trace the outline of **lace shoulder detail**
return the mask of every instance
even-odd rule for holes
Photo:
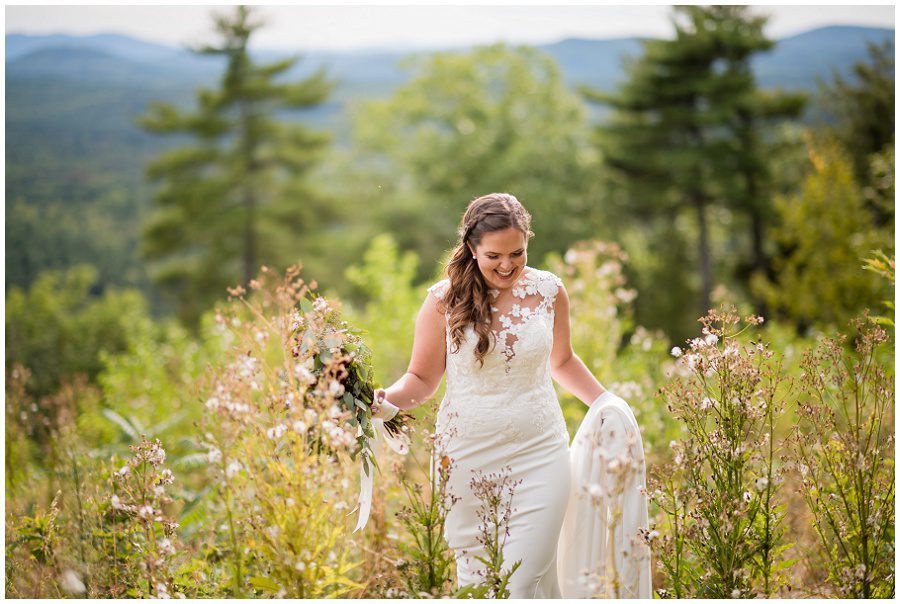
[[[542,298],[540,306],[547,310],[552,311],[558,293],[563,284],[560,278],[552,272],[532,268],[531,271],[525,274],[520,282],[515,285],[512,290],[513,296],[524,300],[526,296],[539,294]]]
[[[439,300],[443,300],[443,298],[450,286],[449,278],[445,278],[429,287],[427,291],[435,296]]]

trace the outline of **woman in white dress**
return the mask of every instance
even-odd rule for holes
[[[478,474],[507,473],[516,484],[503,552],[505,569],[520,560],[508,586],[512,598],[591,596],[610,581],[608,568],[614,568],[615,595],[649,598],[649,556],[640,550],[637,529],[646,529],[646,493],[643,489],[643,454],[636,422],[627,404],[605,390],[570,346],[569,303],[565,287],[556,275],[527,266],[527,243],[532,236],[529,214],[512,194],[491,194],[473,200],[464,214],[456,247],[447,268],[447,278],[431,286],[417,318],[411,362],[406,373],[388,388],[376,390],[376,410],[411,409],[432,397],[446,371],[447,391],[438,411],[436,431],[455,466],[450,476],[450,490],[459,498],[448,514],[444,533],[456,557],[458,586],[478,583],[484,548],[478,537],[480,500],[472,493],[470,481]],[[551,379],[591,407],[570,450],[569,436]],[[627,450],[636,471],[618,491],[609,484],[609,460]],[[610,504],[619,505],[625,513],[617,516]]]

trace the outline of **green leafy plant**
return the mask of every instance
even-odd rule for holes
[[[763,342],[743,342],[737,337],[748,327],[762,323],[759,317],[747,316],[745,328],[735,329],[741,320],[731,308],[710,311],[702,320],[702,336],[689,341],[687,351],[676,347],[672,352],[678,359],[672,381],[660,390],[670,412],[686,429],[686,437],[671,443],[673,463],[655,467],[651,481],[651,498],[659,507],[664,521],[657,527],[663,538],[653,541],[675,597],[721,597],[771,596],[779,586],[778,572],[790,564],[783,558],[784,506],[777,497],[784,474],[778,463],[775,422],[783,410],[784,382],[780,361]]]
[[[894,463],[894,396],[893,353],[884,354],[882,350],[888,339],[886,331],[867,316],[853,322],[859,333],[853,351],[846,350],[847,336],[823,339],[817,348],[803,356],[798,424],[792,435],[800,490],[812,516],[814,528],[819,539],[829,582],[841,597],[866,598],[891,598],[895,592],[894,563],[895,554]]]

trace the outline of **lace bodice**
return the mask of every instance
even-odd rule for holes
[[[473,354],[478,339],[472,326],[466,327],[460,348],[454,351],[448,326],[446,330],[446,370],[447,388],[438,416],[438,428],[454,424],[471,434],[502,429],[513,441],[550,430],[568,442],[568,435],[550,375],[550,355],[553,345],[554,307],[556,296],[563,282],[553,273],[527,267],[511,289],[512,296],[501,302],[498,290],[491,290],[492,304],[491,346],[481,366]],[[449,279],[444,279],[427,290],[440,301],[449,287]]]

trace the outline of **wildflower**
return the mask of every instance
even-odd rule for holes
[[[159,539],[158,545],[159,551],[165,555],[174,555],[176,552],[171,540],[167,538]]]
[[[717,335],[712,333],[709,333],[704,339],[704,340],[707,346],[711,346],[715,345],[718,341],[719,339]]]
[[[306,568],[306,564],[302,561],[298,561],[295,565],[296,570],[303,572]]]
[[[276,539],[280,533],[280,527],[276,525],[271,525],[265,529],[266,533],[273,539]]]
[[[736,588],[732,590],[731,595],[732,598],[740,598],[741,596],[741,590]]]
[[[129,474],[130,470],[130,466],[126,464],[117,472],[119,476],[123,476],[123,477]]]
[[[314,301],[313,306],[314,310],[318,312],[323,312],[329,309],[328,301],[324,297],[319,297]]]
[[[241,469],[241,464],[236,460],[229,463],[226,469],[225,473],[227,478],[230,478]]]
[[[207,409],[212,410],[218,409],[220,405],[220,401],[217,397],[213,396],[206,401],[205,405]]]
[[[68,568],[60,575],[59,583],[63,590],[72,595],[79,595],[86,592],[86,587],[76,572]]]
[[[221,461],[222,457],[221,451],[217,448],[212,448],[208,453],[207,457],[208,463],[213,464],[217,463]]]
[[[293,423],[293,427],[294,431],[300,434],[306,433],[309,427],[302,421],[298,420]]]
[[[120,509],[124,509],[124,507],[121,503],[121,502],[118,496],[114,494],[111,498],[111,504],[113,508],[114,509],[118,510]]]
[[[344,386],[340,382],[336,381],[332,381],[329,385],[328,389],[328,393],[333,396],[337,397],[341,396],[344,392]]]
[[[313,373],[303,364],[295,364],[295,376],[299,379],[311,385],[316,383],[317,379]]]
[[[161,484],[174,484],[174,475],[168,468],[162,470],[161,474],[159,479]]]
[[[676,346],[671,349],[671,355],[676,358],[678,358],[682,356],[683,352],[681,348],[677,346]]]
[[[749,491],[745,491],[743,494],[743,500],[748,503],[751,501],[752,497],[751,493]]]
[[[284,423],[280,423],[274,427],[267,430],[267,436],[269,439],[276,440],[280,438],[287,429]]]
[[[148,505],[143,505],[138,511],[138,515],[143,518],[147,519],[151,519],[154,515],[154,510],[152,506]]]
[[[756,480],[756,488],[758,492],[762,492],[768,485],[768,479],[765,477],[761,477]]]
[[[166,453],[162,446],[160,441],[157,439],[151,446],[147,454],[147,459],[152,465],[157,466],[163,464],[166,458]]]

